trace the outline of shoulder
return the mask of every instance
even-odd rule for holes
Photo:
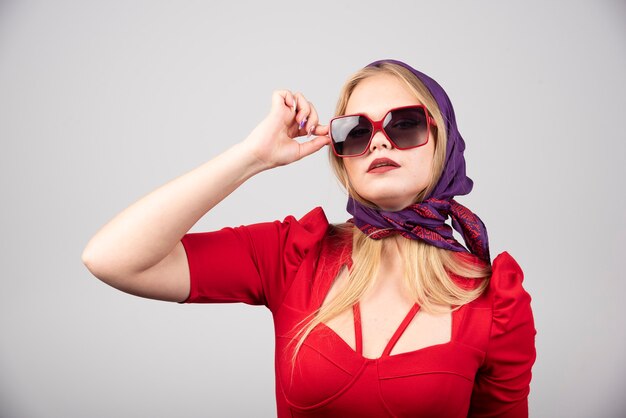
[[[524,273],[518,262],[508,252],[504,251],[495,258],[492,263],[492,273],[488,290],[494,300],[501,299],[514,298],[516,299],[530,297],[523,287]]]
[[[505,251],[495,257],[491,265],[491,276],[485,279],[470,279],[451,275],[457,284],[464,288],[469,289],[475,288],[483,280],[489,280],[488,285],[480,296],[469,304],[472,308],[489,309],[493,310],[493,318],[496,328],[506,328],[510,326],[509,321],[512,317],[521,318],[521,316],[528,318],[532,317],[530,304],[531,297],[524,287],[524,273],[520,265],[512,255]],[[457,255],[467,262],[477,264],[485,264],[474,255],[462,253]]]
[[[322,207],[319,206],[314,208],[307,213],[296,222],[301,225],[306,231],[313,232],[320,232],[325,233],[329,225],[329,223]]]
[[[497,255],[491,264],[491,275],[485,279],[473,279],[450,274],[457,284],[467,289],[472,289],[477,287],[482,280],[489,280],[489,284],[481,296],[477,301],[481,304],[488,300],[492,301],[510,296],[521,297],[526,293],[523,287],[524,273],[518,262],[506,251]],[[466,253],[455,253],[455,256],[467,263],[483,266],[487,265],[484,261],[472,254]]]
[[[292,215],[287,216],[283,221],[275,221],[275,224],[289,230],[289,235],[291,239],[299,241],[319,241],[325,236],[330,226],[324,211],[321,207],[318,206],[310,211],[300,218],[297,219]]]
[[[286,216],[282,221],[277,220],[271,223],[277,229],[283,243],[282,251],[286,259],[294,263],[298,263],[312,250],[319,247],[323,239],[326,235],[329,229],[329,223],[322,207],[316,207],[297,220],[293,215]]]
[[[523,286],[524,276],[523,270],[516,260],[506,251],[499,254],[494,260],[492,264],[492,273],[489,285],[484,295],[493,308],[493,321],[492,333],[504,332],[525,322],[532,322],[531,297]]]

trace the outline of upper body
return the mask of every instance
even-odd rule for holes
[[[267,306],[273,314],[276,342],[276,396],[278,417],[315,416],[404,417],[427,416],[463,417],[495,416],[518,417],[528,416],[528,398],[532,364],[535,359],[534,338],[535,332],[529,294],[522,287],[523,273],[516,261],[506,251],[495,258],[488,288],[478,299],[445,316],[424,315],[420,310],[404,304],[394,309],[376,311],[376,305],[362,300],[359,310],[349,310],[347,319],[318,325],[306,339],[293,367],[291,362],[295,326],[327,300],[331,289],[341,279],[344,266],[351,267],[351,242],[340,235],[330,226],[321,208],[316,208],[299,220],[290,216],[284,220],[201,233],[188,233],[183,239],[191,274],[191,292],[185,303],[241,302]],[[473,280],[455,277],[461,285],[473,286]],[[377,322],[383,322],[385,326],[377,330]]]
[[[464,148],[447,95],[433,80],[405,65],[367,66],[345,84],[333,120],[327,125],[321,125],[315,107],[301,94],[283,90],[273,93],[271,112],[245,140],[211,161],[165,185],[126,209],[94,236],[82,255],[92,273],[114,287],[139,296],[181,302],[242,302],[267,305],[273,313],[276,327],[277,400],[279,416],[313,416],[416,416],[527,416],[527,396],[534,357],[534,330],[529,295],[522,289],[522,270],[506,252],[490,261],[485,225],[474,214],[451,198],[471,192],[472,182],[465,174]],[[329,145],[332,167],[349,194],[348,211],[354,215],[352,233],[337,240],[321,210],[314,210],[299,222],[294,219],[200,234],[187,233],[196,221],[252,175],[296,161]],[[450,215],[454,229],[463,234],[468,250],[457,242],[445,220]],[[315,138],[302,142],[294,139],[307,134]]]

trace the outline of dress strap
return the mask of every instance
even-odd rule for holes
[[[382,356],[388,356],[399,339],[406,329],[409,324],[415,316],[419,309],[419,304],[415,303],[402,322],[399,327],[395,332],[383,352]]]
[[[355,331],[355,338],[356,352],[360,355],[362,355],[362,335],[361,318],[360,313],[359,302],[356,302],[353,306],[353,311]]]

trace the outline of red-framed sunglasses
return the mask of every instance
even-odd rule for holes
[[[436,126],[436,122],[428,113],[424,105],[414,105],[390,109],[382,119],[378,121],[371,120],[367,115],[363,114],[346,115],[333,118],[330,122],[330,136],[332,140],[332,147],[335,154],[339,157],[355,157],[363,155],[369,148],[374,134],[380,130],[396,149],[405,150],[425,145],[428,141],[430,126]]]

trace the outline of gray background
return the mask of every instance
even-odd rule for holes
[[[194,168],[244,138],[269,111],[271,91],[281,87],[303,92],[317,107],[324,122],[330,119],[340,87],[350,73],[376,59],[396,57],[438,79],[451,97],[465,141],[468,175],[476,182],[472,194],[457,199],[477,213],[488,226],[492,256],[508,250],[525,270],[525,288],[533,295],[538,355],[529,399],[532,417],[614,417],[626,415],[626,329],[623,310],[626,288],[621,272],[626,234],[624,186],[626,85],[626,5],[624,1],[426,2],[380,2],[376,1],[302,2],[99,1],[0,1],[0,94],[2,271],[0,297],[0,417],[233,417],[274,415],[273,329],[269,310],[242,304],[185,306],[129,296],[94,279],[79,260],[88,239],[117,213],[158,186]],[[329,171],[325,151],[310,158],[254,177],[194,226],[193,232],[302,215],[319,204],[333,223],[346,220],[345,197]]]

